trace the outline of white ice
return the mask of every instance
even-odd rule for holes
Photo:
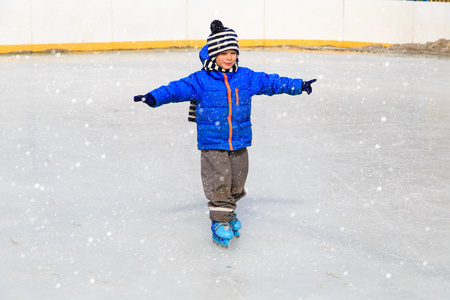
[[[237,213],[242,222],[241,238],[232,240],[229,248],[220,248],[212,242],[207,208],[201,185],[195,124],[187,122],[189,103],[171,104],[155,109],[133,101],[133,97],[188,75],[201,67],[196,51],[166,51],[87,54],[63,54],[0,56],[0,134],[0,299],[398,299],[450,299],[450,60],[440,57],[262,51],[241,51],[240,65],[260,71],[307,79],[318,78],[311,95],[254,96],[252,117],[254,137],[250,152],[250,172],[247,184],[248,196],[239,202]]]

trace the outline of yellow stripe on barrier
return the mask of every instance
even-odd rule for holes
[[[325,40],[308,40],[286,39],[269,39],[265,40],[240,40],[239,42],[240,46],[247,46],[251,47],[251,44],[257,44],[257,46],[271,47],[288,46],[316,47],[322,47],[327,46],[343,48],[363,47],[373,45],[380,45],[384,47],[388,47],[394,45],[389,43],[375,43],[367,42],[347,41]],[[246,41],[250,41],[249,45],[247,45]]]
[[[64,51],[79,52],[109,51],[116,50],[136,50],[153,49],[176,48],[185,48],[189,47],[200,48],[206,44],[206,40],[172,40],[170,41],[153,41],[119,42],[82,43],[66,43],[44,44],[3,45],[0,45],[0,54],[25,52],[34,53],[55,51],[60,52]],[[323,40],[309,40],[287,39],[241,39],[239,42],[241,48],[250,47],[272,47],[291,46],[314,47],[322,47],[327,46],[343,48],[361,47],[373,45],[380,45],[384,47],[392,46],[394,44],[347,41]]]

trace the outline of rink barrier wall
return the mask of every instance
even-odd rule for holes
[[[101,51],[128,50],[162,49],[173,48],[201,48],[206,44],[206,40],[195,40],[193,41],[158,41],[136,42],[116,42],[94,43],[73,43],[22,45],[0,45],[0,53],[18,53],[29,52],[34,53],[56,51],[84,52]],[[356,42],[342,41],[312,40],[298,40],[288,39],[278,40],[274,39],[268,40],[257,40],[241,39],[239,42],[241,48],[262,47],[298,46],[311,47],[317,47],[328,46],[345,48],[370,46],[376,44],[385,47],[391,46],[394,44],[382,43]]]
[[[166,48],[179,47],[201,47],[206,43],[210,22],[214,19],[219,19],[238,33],[241,47],[274,46],[320,46],[357,47],[376,44],[386,46],[396,44],[433,42],[439,39],[450,39],[450,3],[384,0],[227,0],[227,6],[235,9],[221,9],[219,0],[48,0],[44,1],[30,0],[16,0],[14,1],[0,1],[0,53],[29,52],[43,52],[57,49],[67,51],[102,51],[106,50]]]

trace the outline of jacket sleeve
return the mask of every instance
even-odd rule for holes
[[[152,95],[155,99],[156,103],[153,107],[157,107],[169,103],[173,103],[189,101],[199,99],[199,94],[201,91],[195,72],[188,77],[175,81],[170,82],[167,86],[162,86],[148,93]]]
[[[281,77],[276,74],[268,74],[261,72],[253,72],[251,79],[251,91],[252,95],[266,95],[271,96],[275,94],[281,94],[283,93],[291,95],[298,95],[302,93],[302,88],[301,90],[303,79],[293,79],[286,77]]]

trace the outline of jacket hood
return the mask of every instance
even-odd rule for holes
[[[208,46],[209,45],[205,45],[201,50],[199,53],[199,58],[202,64],[203,66],[204,64],[208,59],[209,61]]]

